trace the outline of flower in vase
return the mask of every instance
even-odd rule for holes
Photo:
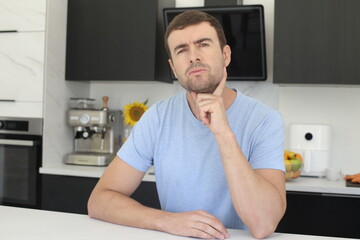
[[[148,108],[146,105],[148,100],[144,101],[146,102],[140,103],[137,101],[134,102],[124,106],[124,110],[123,114],[124,120],[125,125],[129,125],[132,127],[139,121],[141,117]]]

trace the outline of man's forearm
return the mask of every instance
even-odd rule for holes
[[[88,204],[89,216],[94,218],[122,225],[157,230],[171,233],[177,235],[194,237],[208,239],[224,239],[228,237],[228,234],[226,229],[220,221],[220,220],[208,213],[201,210],[181,213],[173,213],[146,207],[125,195],[109,190],[105,190],[100,193],[95,191],[92,195]]]
[[[159,230],[157,224],[156,217],[161,215],[161,210],[153,209],[142,205],[138,202],[134,200],[129,197],[117,192],[109,190],[102,190],[98,192],[93,192],[89,200],[88,205],[88,213],[90,217],[114,223],[122,225],[130,226],[149,229]]]
[[[251,231],[255,237],[260,238],[265,237],[273,232],[284,213],[286,203],[281,194],[278,188],[273,185],[268,179],[251,168],[249,163],[243,154],[239,146],[233,133],[231,131],[214,136],[216,137],[221,154],[223,164],[233,204],[239,216]]]

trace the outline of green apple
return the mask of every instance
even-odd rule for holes
[[[302,161],[300,159],[294,158],[296,159],[291,159],[292,170],[295,171],[299,170],[301,167]]]

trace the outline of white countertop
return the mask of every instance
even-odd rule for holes
[[[66,164],[56,164],[58,165],[53,165],[39,168],[39,172],[42,174],[58,175],[71,176],[83,177],[100,178],[106,168],[107,167],[91,166],[67,165],[68,164]],[[143,181],[155,182],[155,177],[153,168],[151,167],[148,172],[144,175]]]
[[[346,187],[346,183],[345,180],[334,181],[330,181],[325,178],[300,177],[296,179],[290,180],[286,182],[286,190],[289,191],[312,192],[316,193],[331,194],[356,195],[360,197],[360,187]]]
[[[70,240],[74,239],[99,240],[115,239],[136,240],[147,240],[151,239],[162,240],[170,240],[193,239],[193,238],[181,237],[157,231],[148,230],[117,225],[89,218],[87,215],[74,214],[31,209],[0,206],[0,239],[13,240],[25,239],[28,240]],[[275,233],[266,239],[303,240],[316,240],[320,239],[327,240],[344,240],[350,238],[336,238],[305,235],[289,234]],[[234,230],[229,229],[230,240],[245,240],[254,239],[248,231]]]
[[[290,180],[286,182],[286,187],[287,191],[314,192],[314,193],[333,194],[356,195],[360,196],[360,187],[346,187],[344,180],[334,181],[329,181],[324,178],[302,177]],[[71,176],[90,177],[97,178],[101,177],[102,174],[106,167],[84,166],[69,165],[63,164],[57,164],[59,165],[48,166],[40,168],[40,173],[43,174],[64,175]],[[145,175],[143,181],[155,182],[155,177],[153,168],[150,168],[148,172]]]

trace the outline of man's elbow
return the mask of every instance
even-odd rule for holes
[[[277,225],[273,226],[269,225],[270,226],[265,226],[259,227],[251,231],[252,234],[254,238],[259,239],[263,239],[269,236],[275,232]]]
[[[261,239],[265,238],[269,236],[275,232],[278,225],[283,215],[283,214],[280,216],[278,216],[271,219],[269,219],[266,221],[263,220],[263,221],[260,220],[256,222],[253,222],[252,227],[249,227],[250,230],[254,238]]]
[[[97,206],[96,201],[94,196],[93,195],[92,193],[88,200],[87,205],[88,216],[92,218],[97,218],[97,210],[96,212]]]

